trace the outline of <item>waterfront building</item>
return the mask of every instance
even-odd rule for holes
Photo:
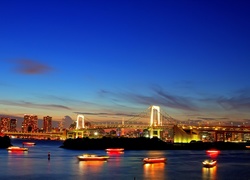
[[[3,132],[7,132],[9,130],[10,118],[8,117],[1,117],[0,128],[2,133]]]
[[[17,124],[17,120],[15,119],[11,119],[8,117],[1,117],[0,126],[0,127],[1,132],[12,132],[16,131]]]
[[[52,130],[52,117],[48,116],[44,116],[46,117],[43,117],[43,131],[46,132],[51,132]]]
[[[24,116],[24,121],[22,123],[22,131],[25,132],[37,132],[38,128],[38,117],[36,115],[32,115],[26,114]]]
[[[9,131],[14,132],[18,130],[16,130],[17,126],[17,119],[10,119],[10,124]]]

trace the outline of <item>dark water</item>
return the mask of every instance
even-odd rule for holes
[[[221,180],[250,179],[250,150],[230,151],[221,151],[217,157],[218,163],[216,167],[210,168],[203,168],[201,162],[208,157],[205,151],[174,150],[158,151],[125,151],[124,154],[111,154],[110,159],[106,162],[90,162],[78,161],[76,156],[85,153],[106,154],[106,151],[78,151],[59,148],[62,143],[61,141],[36,141],[37,145],[29,147],[29,151],[25,153],[21,152],[17,153],[9,152],[5,149],[0,149],[0,179],[39,179],[75,179],[98,180],[162,180],[162,179],[175,180],[183,179],[187,180],[192,179],[211,180],[216,179]],[[167,157],[168,161],[166,164],[162,163],[158,164],[142,164],[142,158],[151,156],[163,156]],[[17,140],[12,140],[12,145],[22,146],[22,140]],[[48,152],[50,152],[51,156],[50,160],[48,160]]]

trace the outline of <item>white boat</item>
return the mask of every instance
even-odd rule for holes
[[[28,148],[21,147],[15,146],[11,146],[6,149],[9,151],[28,151]]]
[[[81,155],[77,156],[77,157],[79,161],[105,161],[109,159],[109,156],[102,155],[90,154],[85,154]]]
[[[155,158],[144,158],[143,161],[145,163],[166,163],[167,159],[168,158],[162,157],[159,157]]]
[[[209,159],[207,159],[202,162],[202,163],[204,167],[214,167],[217,163],[217,161],[215,160]]]

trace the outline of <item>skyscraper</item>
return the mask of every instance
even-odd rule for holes
[[[16,131],[17,125],[17,119],[10,119],[10,123],[8,124],[10,124],[9,131],[14,132]]]
[[[7,132],[9,130],[10,124],[9,126],[10,122],[10,118],[8,117],[1,117],[0,128],[2,133],[3,132]]]
[[[2,132],[12,132],[16,131],[17,123],[17,119],[11,119],[8,117],[1,117],[0,126],[1,133]]]
[[[43,118],[43,131],[46,132],[51,132],[52,128],[52,117],[48,116],[44,117]]]
[[[38,129],[38,117],[35,115],[31,115],[25,114],[24,117],[24,121],[22,123],[22,131],[25,132],[36,132]]]

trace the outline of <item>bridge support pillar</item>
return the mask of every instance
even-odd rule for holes
[[[162,129],[156,128],[149,128],[149,134],[150,138],[156,137],[160,139],[162,138]]]
[[[150,128],[147,130],[149,130],[149,134],[150,138],[156,137],[160,139],[162,138],[162,130],[163,132],[162,128],[158,128],[156,127],[162,126],[161,116],[160,111],[160,107],[158,106],[151,105],[153,106],[150,106],[151,111],[150,120]]]
[[[80,129],[85,128],[84,117],[83,115],[79,115],[77,116],[76,125],[76,129]]]

